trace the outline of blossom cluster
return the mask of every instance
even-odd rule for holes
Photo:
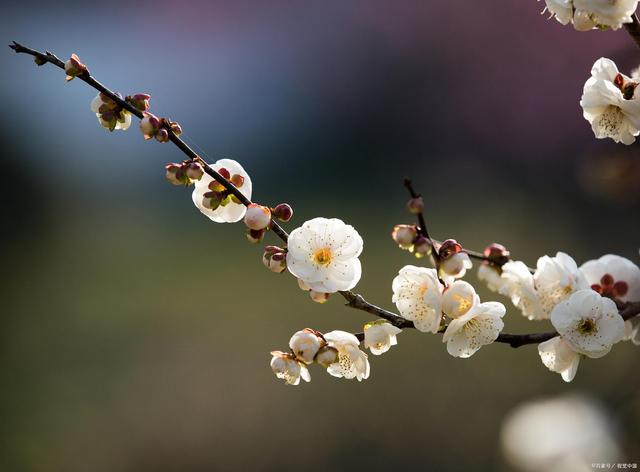
[[[579,267],[569,255],[559,252],[554,257],[544,256],[538,259],[536,269],[532,273],[522,261],[510,261],[499,267],[484,263],[478,273],[480,278],[487,281],[489,288],[511,298],[512,303],[530,320],[549,319],[559,335],[539,345],[539,353],[542,361],[550,370],[561,374],[563,379],[568,382],[575,377],[580,359],[584,357],[598,358],[607,354],[614,344],[624,339],[640,344],[638,317],[625,322],[619,313],[615,302],[640,302],[640,268],[628,259],[615,255],[606,255],[596,260],[590,260]],[[488,278],[487,273],[494,274]]]
[[[550,15],[563,25],[572,24],[577,31],[587,31],[595,28],[602,29],[611,29],[616,30],[622,27],[623,24],[632,22],[632,16],[637,7],[638,0],[545,0],[546,8]]]

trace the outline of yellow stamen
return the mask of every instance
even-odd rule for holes
[[[315,262],[320,265],[327,265],[331,262],[332,258],[332,254],[329,248],[322,248],[315,252],[314,257]]]

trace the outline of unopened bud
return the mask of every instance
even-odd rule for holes
[[[420,258],[430,254],[432,249],[430,241],[426,237],[422,236],[418,236],[414,242],[413,251],[416,257]]]
[[[291,337],[289,344],[291,350],[298,360],[308,364],[312,363],[322,344],[323,340],[316,334],[314,330],[308,328],[297,332]]]
[[[288,222],[292,218],[293,214],[293,210],[290,204],[282,203],[278,205],[273,209],[273,215],[279,220],[284,222]]]
[[[145,140],[150,139],[155,136],[158,131],[160,127],[160,120],[151,113],[144,113],[144,115],[140,122],[139,126]]]
[[[311,299],[315,302],[320,304],[325,303],[328,299],[330,295],[329,293],[319,292],[310,289],[309,294]]]
[[[86,66],[81,62],[79,58],[76,54],[72,54],[69,60],[65,61],[64,69],[67,75],[66,80],[69,81],[78,76],[88,74],[89,72]]]
[[[147,94],[140,93],[132,96],[127,96],[125,100],[133,106],[139,110],[144,112],[150,108],[149,101],[151,96]]]
[[[397,244],[403,249],[410,249],[413,245],[418,233],[415,225],[410,225],[403,224],[394,226],[391,235],[393,240]]]
[[[263,255],[263,263],[267,268],[273,272],[278,273],[283,272],[286,268],[286,256],[285,251],[281,249],[274,246],[267,246]]]
[[[338,362],[339,356],[338,350],[334,347],[326,345],[319,349],[315,357],[315,362],[321,365],[325,368],[334,363]]]
[[[42,65],[46,64],[47,60],[40,56],[35,56],[34,60],[35,62],[38,66],[42,66]]]
[[[244,178],[243,176],[238,174],[235,174],[231,176],[230,181],[236,188],[239,188],[243,186],[244,182]]]
[[[166,171],[165,176],[168,181],[174,185],[188,185],[188,180],[183,169],[181,165],[173,163],[170,163],[165,166]]]
[[[462,247],[456,240],[452,239],[448,239],[443,242],[438,250],[439,259],[443,260],[453,255],[462,251]]]
[[[271,221],[271,214],[270,209],[264,206],[257,204],[253,203],[248,206],[244,219],[245,225],[249,228],[253,230],[263,230],[268,227]]]
[[[204,173],[204,171],[202,167],[199,163],[195,162],[190,162],[185,165],[185,173],[188,178],[192,180],[200,180]]]
[[[246,236],[248,241],[252,243],[260,243],[262,240],[266,231],[264,230],[257,230],[247,229],[247,231]]]
[[[416,197],[410,199],[407,204],[407,208],[410,213],[414,214],[418,214],[422,212],[424,208],[424,202],[422,197]]]
[[[508,262],[510,258],[510,254],[509,250],[502,245],[497,243],[493,243],[486,247],[483,252],[484,256],[489,260],[487,261],[496,265],[501,266]]]

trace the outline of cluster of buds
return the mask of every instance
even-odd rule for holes
[[[178,185],[187,186],[191,184],[195,181],[200,180],[204,174],[204,170],[201,164],[192,160],[186,160],[180,163],[170,163],[165,166],[166,173],[165,175],[167,180],[174,185]]]
[[[167,142],[169,139],[169,130],[177,136],[181,135],[182,129],[178,123],[174,121],[171,121],[165,118],[159,118],[148,112],[144,112],[144,116],[140,123],[140,128],[145,140],[148,140],[154,138],[159,142]]]
[[[308,292],[311,299],[315,302],[320,304],[324,303],[329,299],[330,293],[321,292],[314,290],[301,279],[298,279],[298,285],[301,290]]]
[[[401,249],[411,251],[418,259],[430,254],[431,254],[432,248],[432,244],[430,240],[421,234],[420,234],[416,225],[401,224],[394,226],[391,235],[393,240]]]
[[[256,203],[251,203],[247,208],[244,219],[244,222],[247,227],[247,238],[250,242],[255,243],[261,242],[265,234],[272,226],[272,221],[273,217],[281,221],[286,222],[290,220],[293,214],[291,206],[285,203],[281,203],[274,208],[270,208]],[[231,181],[237,188],[238,186],[233,181],[233,175]]]
[[[91,103],[91,110],[95,113],[101,125],[102,126],[110,131],[119,129],[122,130],[126,130],[130,126],[131,120],[131,116],[130,112],[126,110],[115,100],[103,93],[99,93],[93,100]],[[121,94],[116,94],[117,98],[122,98]]]
[[[301,378],[307,382],[310,382],[310,376],[307,366],[314,362],[326,368],[339,361],[339,350],[332,346],[329,346],[322,333],[309,328],[304,328],[306,329],[296,332],[289,341],[290,352],[272,351],[271,368],[277,377],[284,380],[287,385],[298,385]]]
[[[64,65],[64,70],[67,75],[65,80],[69,81],[76,77],[81,76],[88,76],[89,72],[87,66],[81,62],[79,58],[76,54],[72,54],[69,60],[66,61]],[[35,62],[38,63],[38,61]]]
[[[286,250],[276,246],[266,246],[263,255],[263,263],[267,268],[273,272],[277,273],[281,273],[286,270]]]
[[[147,111],[150,107],[149,101],[151,97],[149,94],[139,93],[134,95],[125,97],[125,101],[127,102],[137,109],[143,112]]]

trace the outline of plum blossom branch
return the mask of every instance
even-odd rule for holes
[[[235,185],[205,162],[181,139],[167,123],[163,122],[161,126],[167,130],[168,139],[186,155],[190,160],[200,164],[205,173],[222,185],[228,192],[236,197],[240,203],[248,207],[253,204]],[[413,322],[385,309],[368,302],[362,295],[355,293],[350,290],[338,291],[347,301],[346,306],[365,312],[388,321],[397,328],[416,328]],[[77,61],[81,67],[74,75],[110,99],[123,109],[141,119],[145,117],[143,112],[103,85],[90,75],[88,69]],[[431,246],[437,263],[440,258],[435,241],[430,238],[422,211],[422,200],[420,195],[415,192],[409,179],[405,179],[405,186],[408,190],[412,198],[413,206],[412,213],[416,214],[420,225],[419,232],[425,238]],[[543,342],[557,336],[557,332],[527,334],[501,334],[497,337],[496,342],[505,343],[513,347]],[[49,63],[65,71],[65,64],[52,53],[47,51],[43,53],[14,42],[8,46],[17,53],[23,53],[33,56],[38,65]],[[620,313],[625,320],[640,314],[640,302],[623,304]],[[286,243],[289,238],[288,234],[277,222],[273,221],[271,228],[282,241]],[[463,250],[471,257],[481,260],[497,263],[495,259],[471,250]],[[365,338],[363,333],[357,333],[356,338],[361,341]],[[637,18],[634,17],[634,26],[639,29]],[[438,333],[442,334],[447,327],[439,328]]]

